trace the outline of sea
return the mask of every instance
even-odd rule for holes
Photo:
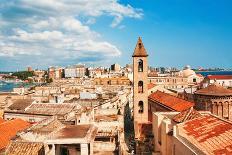
[[[209,75],[232,75],[232,71],[196,71],[197,74],[200,74],[205,77]]]
[[[9,92],[13,91],[13,88],[24,87],[29,87],[33,85],[34,84],[28,84],[21,82],[17,82],[9,81],[11,82],[7,81],[8,82],[2,81],[0,79],[0,92]]]

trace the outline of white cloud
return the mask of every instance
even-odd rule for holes
[[[129,5],[122,5],[116,0],[59,0],[41,0],[37,1],[27,0],[12,0],[10,1],[4,0],[0,6],[0,21],[1,25],[0,36],[0,56],[7,56],[11,57],[19,55],[39,55],[42,57],[46,56],[54,59],[61,58],[77,58],[89,56],[90,58],[94,54],[103,57],[121,56],[121,51],[116,46],[102,39],[100,34],[90,28],[87,24],[94,24],[96,21],[96,17],[103,16],[110,16],[114,18],[110,26],[113,27],[122,27],[121,22],[125,17],[134,18],[142,18],[142,11],[134,8]],[[87,18],[86,22],[81,21],[82,18]]]

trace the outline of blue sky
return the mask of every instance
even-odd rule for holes
[[[42,69],[52,66],[65,66],[79,63],[83,63],[91,66],[106,65],[117,63],[124,65],[131,62],[131,58],[138,36],[141,36],[149,55],[149,64],[153,66],[177,67],[181,68],[187,64],[193,67],[219,67],[232,68],[232,1],[228,0],[139,0],[100,0],[96,1],[80,0],[42,0],[38,1],[24,0],[0,0],[0,70],[21,70],[29,66]]]

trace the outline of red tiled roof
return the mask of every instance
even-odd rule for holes
[[[149,83],[148,86],[148,90],[156,86],[155,84],[151,83]]]
[[[180,112],[188,109],[194,106],[194,103],[187,101],[182,99],[160,91],[156,91],[156,92],[151,94],[150,96],[149,94],[149,100],[154,101],[152,102],[157,102],[162,105],[176,111],[179,111]]]
[[[21,131],[31,126],[30,123],[27,122],[21,119],[13,119],[15,120],[5,121],[5,122],[0,124],[0,150],[3,149],[7,146],[10,141],[10,139],[14,137],[18,131]]]
[[[199,90],[195,92],[195,94],[204,95],[220,96],[232,95],[232,90],[228,89],[225,88],[219,85],[213,84],[210,85],[205,88]]]
[[[232,142],[231,144],[232,138],[232,123],[219,118],[210,114],[206,114],[194,119],[178,125],[179,131],[180,136],[184,137],[186,139],[196,146],[206,154],[211,154],[220,155],[224,154],[227,155],[232,154]]]
[[[6,121],[2,118],[0,118],[0,124],[5,122]]]
[[[213,79],[220,80],[227,80],[231,79],[232,81],[232,75],[208,75],[207,78],[211,80],[215,80]]]

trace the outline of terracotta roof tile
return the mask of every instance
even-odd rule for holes
[[[154,101],[152,102],[156,102],[175,111],[179,111],[180,112],[188,109],[194,106],[194,103],[187,101],[182,99],[160,91],[156,91],[156,92],[151,94],[150,96],[149,94],[149,100]]]
[[[24,112],[25,108],[26,108],[32,104],[33,100],[29,99],[16,99],[18,100],[14,100],[12,106],[11,104],[8,108],[12,110],[23,110]]]
[[[21,119],[15,119],[13,120],[7,121],[3,123],[0,124],[0,150],[6,147],[10,141],[10,139],[14,137],[18,131],[21,131],[31,126],[30,123],[27,122]]]
[[[183,123],[177,125],[179,129],[179,134],[186,139],[196,146],[205,153],[208,154],[213,154],[217,155],[222,154],[232,154],[232,142],[231,144],[232,138],[232,123],[219,118],[210,114],[205,114],[199,117]]]
[[[216,80],[214,79],[219,80],[230,80],[231,79],[232,81],[232,75],[208,75],[207,78],[211,80]]]
[[[204,95],[219,96],[221,96],[232,95],[232,90],[228,89],[225,88],[219,85],[215,84],[212,84],[210,85],[205,88],[199,90],[195,92],[195,94]]]
[[[39,143],[27,142],[11,142],[7,149],[6,154],[9,155],[38,155],[40,150],[44,147],[43,143]]]
[[[54,103],[34,103],[30,105],[26,110],[26,112],[37,114],[41,114],[56,115],[64,115],[71,112],[74,109],[75,105],[66,103],[62,103],[58,104]]]

